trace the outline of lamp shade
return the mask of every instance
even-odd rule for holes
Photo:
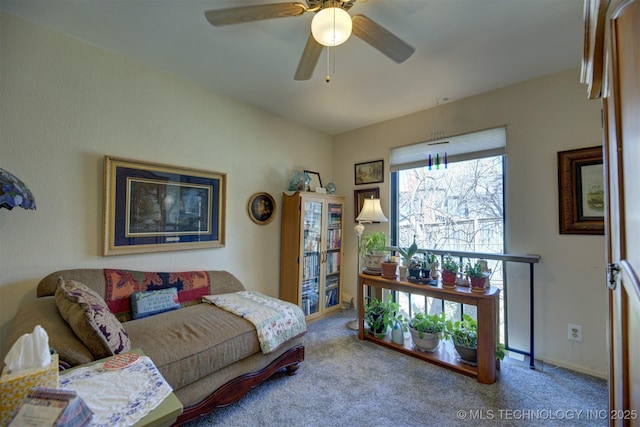
[[[19,206],[25,209],[36,209],[35,200],[29,188],[19,179],[12,174],[1,168],[0,169],[0,208],[5,208],[10,210],[17,206]]]
[[[356,220],[360,222],[388,222],[388,220],[385,216],[381,208],[380,199],[375,199],[371,198],[364,200],[363,208],[362,209]]]
[[[338,7],[325,8],[317,12],[312,21],[311,26],[311,31],[315,40],[322,45],[331,47],[340,45],[346,41],[351,34],[352,28],[352,22],[351,17],[345,10]]]

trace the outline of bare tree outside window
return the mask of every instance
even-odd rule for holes
[[[419,247],[447,250],[503,253],[503,164],[501,155],[449,164],[446,169],[442,164],[439,169],[424,167],[399,171],[398,246],[405,247],[410,245],[415,235]]]
[[[398,171],[398,237],[397,246],[408,247],[415,238],[419,248],[473,252],[504,253],[503,156],[497,156],[450,163],[446,168],[441,164],[439,168],[423,167]],[[408,295],[400,295],[400,306],[407,312],[423,311],[433,313],[440,312],[443,308],[442,301],[429,298],[408,298]],[[502,288],[503,282],[503,267],[501,262],[493,261],[488,265],[492,272],[490,279],[492,285]],[[447,317],[460,317],[460,304],[447,302],[443,305]],[[465,306],[463,311],[475,317],[475,306]]]

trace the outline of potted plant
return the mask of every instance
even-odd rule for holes
[[[381,263],[387,255],[386,235],[382,232],[372,232],[363,237],[361,243],[361,251],[365,256],[365,273],[367,271],[380,274],[382,270]]]
[[[498,343],[496,347],[496,358],[501,361],[505,359],[504,358],[506,355],[506,348],[504,344],[502,343]]]
[[[418,249],[416,241],[414,235],[413,243],[407,248],[398,248],[398,251],[402,257],[404,261],[403,262],[406,267],[408,267],[410,262],[413,258],[417,252]]]
[[[425,253],[422,264],[422,273],[423,277],[428,278],[430,277],[436,280],[438,276],[437,269],[439,264],[435,255],[431,253]]]
[[[424,351],[433,351],[438,347],[440,340],[444,338],[446,329],[445,318],[444,312],[440,312],[442,313],[431,315],[424,313],[416,313],[414,316],[409,322],[408,326],[414,346],[419,350]]]
[[[477,323],[472,317],[467,314],[463,314],[462,320],[454,321],[448,319],[445,323],[446,329],[445,334],[453,343],[456,350],[460,356],[461,361],[474,365],[477,364],[477,348],[478,344]],[[499,342],[496,347],[496,359],[503,360],[505,356],[505,345]]]
[[[374,298],[372,298],[365,308],[364,316],[370,332],[378,338],[383,338],[386,334],[388,329],[393,327],[395,317],[399,307],[397,303],[390,301],[385,302]]]
[[[396,279],[396,272],[398,265],[394,258],[387,255],[385,259],[381,262],[382,273],[382,277],[389,279]]]
[[[422,262],[417,256],[414,256],[414,257],[410,259],[408,265],[407,264],[408,272],[408,277],[414,278],[415,279],[419,279],[421,278]]]
[[[468,263],[465,269],[465,273],[469,277],[471,286],[471,290],[475,292],[485,292],[486,277],[480,263],[476,262],[475,264]]]
[[[462,361],[468,363],[476,365],[477,361],[477,323],[472,317],[467,314],[463,314],[462,320],[455,321],[449,320],[446,321],[446,334],[452,341]]]
[[[459,263],[452,258],[449,254],[448,254],[443,257],[442,278],[443,286],[448,287],[455,286],[457,275],[459,268]]]

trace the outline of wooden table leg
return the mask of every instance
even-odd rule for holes
[[[491,384],[495,383],[496,375],[496,369],[495,352],[497,343],[496,336],[497,332],[495,318],[495,299],[484,299],[478,301],[477,309],[478,337],[477,362],[478,364],[478,382],[485,384]]]

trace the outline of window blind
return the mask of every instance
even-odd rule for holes
[[[390,170],[393,171],[428,166],[430,154],[432,163],[435,167],[436,156],[439,156],[441,166],[445,161],[445,152],[448,163],[486,157],[496,156],[506,154],[506,126],[469,133],[392,148],[390,154]]]

